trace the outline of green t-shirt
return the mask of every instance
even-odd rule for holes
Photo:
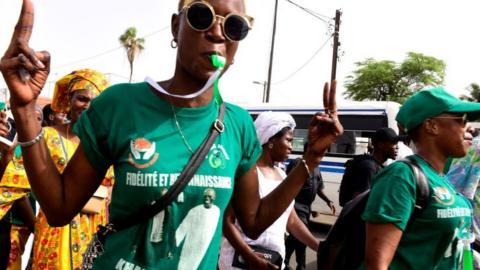
[[[187,163],[192,154],[188,149],[187,145],[195,151],[202,143],[218,113],[218,105],[214,100],[206,106],[197,108],[183,108],[172,106],[154,93],[146,83],[113,85],[95,99],[88,110],[82,114],[75,128],[87,157],[93,166],[101,171],[114,164],[115,180],[110,208],[110,220],[118,220],[136,212],[158,198],[172,185]],[[223,213],[231,197],[234,185],[234,179],[240,177],[252,167],[261,153],[261,148],[259,144],[251,117],[244,109],[227,103],[224,118],[225,131],[218,136],[202,164],[186,188],[169,207],[147,222],[112,234],[106,242],[104,255],[97,259],[93,267],[97,269],[216,269],[222,226]]]
[[[458,238],[470,228],[472,211],[468,200],[456,192],[454,188],[445,177],[438,174],[421,158],[414,156],[429,181],[431,196],[427,207],[409,223],[416,199],[416,180],[411,168],[403,162],[395,162],[381,171],[374,179],[372,188],[363,217],[366,222],[373,223],[392,223],[404,232],[389,269],[455,269],[462,250]]]

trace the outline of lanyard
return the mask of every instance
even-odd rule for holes
[[[219,91],[218,84],[218,80],[223,69],[225,64],[225,58],[214,53],[211,57],[212,65],[217,68],[216,70],[210,77],[204,86],[199,90],[191,94],[183,95],[179,95],[170,93],[161,87],[156,81],[151,78],[147,76],[144,80],[157,91],[164,94],[168,96],[185,99],[191,99],[199,96],[209,89],[214,84],[215,98],[220,105],[222,101]]]
[[[221,72],[221,69],[217,69],[210,77],[209,79],[203,87],[199,90],[191,94],[183,95],[179,95],[170,93],[161,87],[156,81],[151,78],[147,76],[145,79],[146,82],[156,90],[159,92],[169,96],[178,98],[187,99],[191,99],[197,97],[202,94],[210,88],[216,79],[217,79]]]

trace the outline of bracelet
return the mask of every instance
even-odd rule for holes
[[[25,142],[21,142],[19,141],[16,143],[22,147],[28,147],[33,145],[39,142],[43,137],[45,132],[43,128],[42,128],[38,135],[33,139],[29,141]]]
[[[309,176],[311,176],[311,172],[307,164],[305,159],[303,158],[301,158],[301,162],[302,162]]]

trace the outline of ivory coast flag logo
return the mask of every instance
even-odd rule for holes
[[[153,143],[148,140],[144,138],[139,138],[130,141],[130,152],[128,158],[129,163],[135,167],[139,169],[144,169],[149,167],[155,163],[160,155],[156,151],[156,144],[154,141]]]
[[[434,191],[433,197],[437,202],[443,205],[451,205],[455,202],[455,198],[450,192],[447,188],[443,187],[436,187],[434,188],[433,189],[433,193]]]

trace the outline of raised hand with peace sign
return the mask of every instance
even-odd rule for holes
[[[338,119],[336,100],[336,81],[332,81],[330,86],[328,82],[324,84],[323,96],[324,112],[319,112],[315,114],[310,123],[308,135],[309,146],[305,155],[305,160],[307,161],[310,168],[317,166],[324,154],[336,139],[343,134],[343,128]]]
[[[0,68],[10,92],[11,96],[10,102],[12,107],[22,107],[27,105],[34,104],[44,85],[49,74],[50,62],[50,56],[48,52],[36,52],[29,47],[29,41],[32,33],[34,21],[34,9],[31,0],[24,0],[20,15],[12,36],[10,44],[0,62]]]

